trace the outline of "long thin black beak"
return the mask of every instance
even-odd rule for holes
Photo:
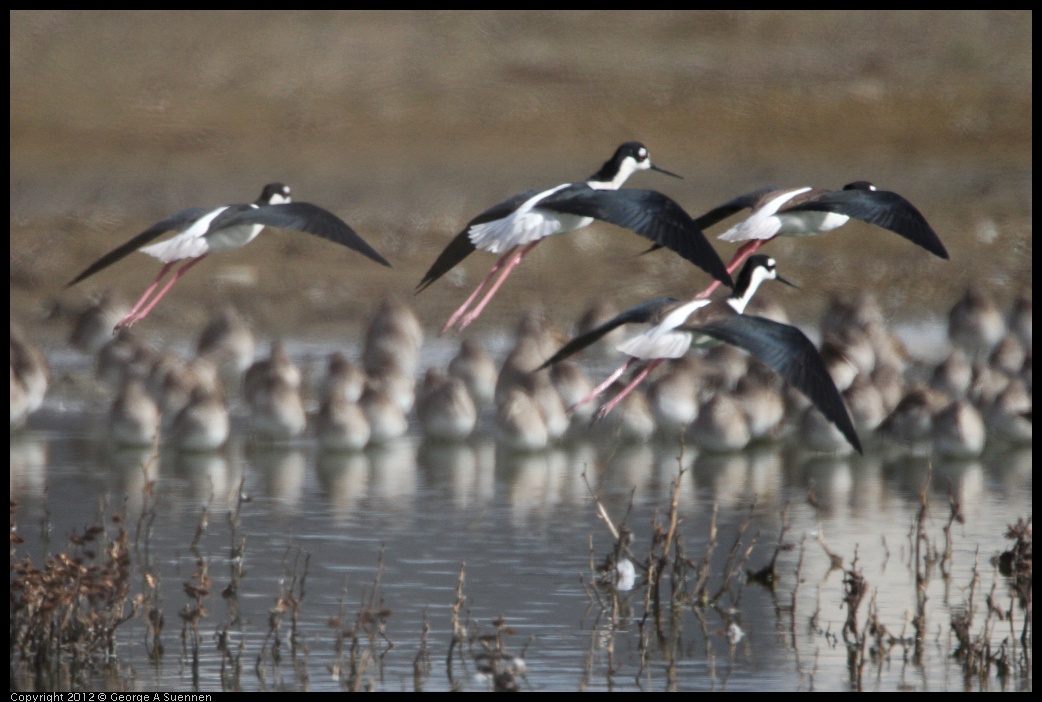
[[[657,166],[658,165],[651,164],[650,169],[657,171],[676,178],[683,179],[683,177]]]
[[[775,280],[783,283],[796,289],[800,289],[799,286],[786,279],[779,275],[776,275]]]

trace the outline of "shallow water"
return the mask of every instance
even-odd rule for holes
[[[1011,594],[989,561],[1010,546],[1005,525],[1032,514],[1031,452],[991,448],[981,461],[937,465],[872,444],[865,457],[836,459],[771,445],[732,456],[700,455],[691,447],[625,446],[605,437],[527,456],[500,451],[486,438],[457,448],[425,446],[415,431],[398,445],[357,454],[323,456],[309,439],[275,451],[248,447],[239,409],[232,444],[218,456],[187,456],[163,450],[146,478],[147,454],[109,451],[102,437],[107,395],[82,391],[89,364],[64,343],[72,318],[104,289],[132,300],[156,273],[154,262],[137,255],[66,291],[62,283],[143,228],[184,207],[250,200],[271,179],[341,216],[395,265],[389,270],[314,238],[267,231],[245,250],[210,258],[186,276],[140,327],[156,348],[189,349],[188,337],[225,301],[237,305],[258,333],[287,339],[295,359],[318,367],[333,342],[356,359],[363,320],[385,294],[411,300],[430,336],[494,261],[478,253],[418,297],[411,291],[467,219],[516,192],[587,176],[624,140],[642,139],[659,165],[684,176],[636,175],[630,187],[660,189],[694,215],[765,184],[831,187],[866,178],[915,202],[949,248],[945,262],[884,231],[856,222],[829,236],[772,242],[766,250],[801,291],[774,291],[798,325],[812,324],[833,294],[872,292],[919,359],[943,354],[942,319],[970,282],[982,283],[1004,308],[1032,279],[1032,25],[1030,12],[503,12],[185,13],[17,12],[11,13],[11,314],[44,349],[55,373],[45,407],[11,443],[11,489],[22,553],[39,560],[96,520],[125,507],[136,543],[132,593],[142,592],[145,568],[159,579],[165,656],[151,662],[140,616],[122,625],[115,671],[80,689],[341,689],[332,616],[353,622],[374,591],[391,613],[377,655],[355,682],[378,689],[483,689],[491,684],[474,676],[475,638],[450,674],[445,665],[461,567],[468,636],[492,634],[499,616],[513,629],[502,645],[527,661],[521,689],[1031,689],[1030,671],[972,680],[952,656],[951,615],[964,609],[975,563],[980,573],[971,632],[980,633],[992,584],[1003,608]],[[558,320],[573,319],[594,299],[607,299],[621,309],[657,295],[687,296],[707,284],[704,274],[665,252],[641,257],[646,241],[599,223],[535,248],[474,327],[499,359],[518,313],[539,304]],[[591,558],[601,561],[614,542],[583,479],[584,471],[611,516],[634,530],[633,558],[642,562],[651,548],[654,514],[664,520],[678,474],[679,531],[692,575],[709,547],[714,508],[718,532],[710,557],[710,594],[721,590],[728,553],[737,540],[751,570],[769,563],[788,514],[775,591],[731,579],[715,609],[688,602],[658,627],[646,622],[640,581],[614,620],[587,591]],[[954,494],[966,519],[952,529],[952,555],[928,571],[921,648],[899,644],[857,669],[843,641],[843,571],[830,571],[826,545],[850,569],[855,555],[886,628],[906,638],[918,608],[913,535],[924,484],[928,542],[940,546]],[[201,624],[198,667],[180,645],[181,612],[196,558],[190,546],[205,511],[198,549],[214,581]],[[273,664],[268,618],[283,585],[302,572],[308,560],[295,657],[282,621],[281,664]],[[241,481],[245,571],[236,600],[219,597],[230,580],[231,524]],[[244,648],[238,682],[223,680],[214,633],[227,627]],[[444,364],[456,341],[428,339],[423,364]],[[426,612],[431,668],[413,681]],[[1016,639],[1005,623],[990,630],[992,643]],[[155,514],[150,532],[135,537],[142,510]],[[725,634],[730,618],[745,634],[732,645]],[[864,628],[870,596],[857,617]]]
[[[789,443],[759,445],[737,454],[717,455],[671,444],[624,445],[609,437],[576,440],[543,452],[517,455],[482,437],[461,445],[431,445],[413,433],[398,442],[356,453],[322,453],[310,438],[281,447],[258,448],[247,441],[243,417],[236,417],[233,441],[219,454],[137,451],[114,451],[104,442],[100,417],[69,399],[52,396],[11,447],[11,489],[18,531],[26,542],[15,550],[41,563],[44,554],[65,548],[67,536],[124,508],[136,544],[131,593],[141,592],[144,571],[158,578],[165,654],[157,664],[147,657],[144,621],[138,616],[119,629],[117,673],[89,687],[136,690],[222,690],[221,663],[214,633],[227,630],[242,656],[241,676],[225,688],[339,690],[333,618],[341,615],[346,630],[362,610],[391,610],[358,684],[380,690],[487,689],[492,684],[477,672],[474,657],[500,617],[510,632],[501,634],[504,650],[525,660],[522,690],[660,690],[1030,689],[1030,675],[967,681],[957,660],[950,617],[966,607],[976,567],[974,634],[983,627],[983,598],[992,588],[999,607],[1011,607],[1011,590],[989,561],[1011,545],[1004,536],[1007,524],[1032,514],[1031,451],[992,447],[981,460],[939,464],[871,442],[864,458],[804,453]],[[696,566],[709,551],[709,593],[720,593],[715,607],[680,601],[657,628],[646,616],[644,579],[621,597],[614,627],[610,592],[591,595],[591,559],[600,563],[614,543],[589,490],[594,489],[614,523],[625,522],[635,535],[631,551],[638,564],[650,553],[654,522],[665,523],[677,475],[678,531],[687,560],[681,592],[693,591]],[[863,629],[871,607],[897,643],[882,656],[868,654],[859,672],[843,639],[845,568],[862,572],[868,589],[856,622]],[[965,522],[952,525],[950,558],[925,565],[924,635],[915,647],[912,619],[917,610],[914,544],[920,490],[925,494],[924,546],[941,551],[952,499],[958,502]],[[182,650],[179,611],[189,600],[181,588],[197,567],[193,539],[204,522],[196,548],[213,581],[201,623],[197,668],[190,648]],[[279,594],[306,575],[293,653],[288,615],[281,620],[281,662],[274,663],[268,621]],[[460,614],[471,638],[450,673],[445,663],[452,635],[451,613],[461,569],[465,602]],[[774,591],[746,581],[744,571],[762,569],[775,554],[784,513],[788,521]],[[233,600],[220,596],[232,581],[231,544],[245,538],[244,572]],[[426,619],[430,670],[416,682],[414,668]],[[1016,645],[1009,623],[992,622],[991,643]],[[724,587],[729,554],[736,543],[740,567]],[[830,570],[829,551],[842,559],[842,570]],[[732,643],[727,634],[732,621],[743,634]],[[672,580],[667,573],[660,590],[668,601]],[[717,542],[709,548],[714,516]]]

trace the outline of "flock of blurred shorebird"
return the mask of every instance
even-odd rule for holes
[[[858,180],[837,191],[808,188],[765,188],[742,195],[694,219],[659,191],[620,189],[631,174],[656,167],[643,144],[628,142],[589,179],[522,193],[479,214],[450,242],[416,288],[419,293],[479,249],[502,257],[441,330],[473,324],[507,277],[540,240],[602,220],[637,233],[659,248],[669,248],[709,274],[715,281],[693,299],[657,298],[620,312],[603,300],[577,322],[570,341],[545,314],[531,310],[520,316],[512,349],[499,361],[474,337],[465,337],[449,366],[421,369],[424,329],[412,306],[394,295],[383,299],[369,321],[359,359],[340,350],[330,355],[324,376],[308,382],[281,342],[273,342],[268,357],[256,361],[254,333],[234,308],[226,306],[200,333],[194,358],[187,359],[170,349],[155,349],[134,328],[185,273],[209,254],[242,247],[268,226],[306,232],[346,246],[383,265],[391,265],[340,218],[315,204],[293,202],[287,185],[270,183],[256,202],[213,209],[191,208],[169,216],[91,264],[69,286],[140,250],[164,263],[161,272],[131,308],[109,292],[78,317],[69,341],[94,359],[97,379],[113,393],[106,426],[111,442],[136,447],[162,441],[187,451],[218,451],[230,437],[229,395],[240,397],[253,441],[285,443],[312,434],[325,451],[356,451],[405,436],[414,425],[431,441],[462,442],[484,427],[493,427],[499,444],[520,451],[537,451],[569,437],[593,433],[623,441],[683,440],[709,451],[739,451],[752,442],[795,437],[810,451],[862,452],[862,439],[876,436],[948,457],[980,456],[987,441],[1031,444],[1031,291],[1022,291],[1009,310],[1001,310],[982,288],[972,286],[952,308],[948,320],[949,356],[935,366],[911,357],[869,292],[832,300],[821,321],[822,341],[818,347],[792,324],[779,304],[752,299],[762,282],[782,279],[775,259],[755,251],[776,236],[806,236],[830,231],[855,218],[894,232],[942,259],[949,253],[921,213],[903,197]],[[11,430],[18,431],[43,402],[49,379],[47,358],[11,320]],[[707,241],[704,230],[747,208],[751,213],[719,238],[743,244],[726,266]],[[616,350],[629,360],[597,386],[589,374]],[[727,297],[708,297],[721,282],[733,289]],[[591,401],[609,389],[614,397],[597,409]],[[642,332],[623,337],[629,324],[642,324]],[[151,242],[170,230],[179,233],[160,244]]]

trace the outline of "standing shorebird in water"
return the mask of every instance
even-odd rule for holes
[[[562,184],[552,188],[526,191],[492,207],[471,220],[438,257],[416,288],[418,294],[478,249],[503,255],[458,310],[446,321],[442,333],[458,324],[460,332],[475,320],[511,272],[540,241],[553,235],[576,231],[589,225],[596,219],[629,229],[677,253],[728,286],[733,283],[721,260],[689,215],[675,201],[656,191],[619,189],[634,172],[651,169],[676,177],[681,177],[652,164],[648,149],[640,142],[629,142],[621,145],[600,170],[585,181]],[[468,312],[477,297],[498,271],[499,277],[476,307]]]

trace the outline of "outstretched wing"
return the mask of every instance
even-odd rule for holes
[[[677,302],[677,298],[667,297],[659,297],[640,304],[622,312],[604,323],[585,333],[574,338],[563,347],[536,370],[541,370],[569,357],[594,343],[604,336],[620,326],[631,323],[648,323],[654,320],[660,310]]]
[[[782,189],[777,186],[768,186],[736,197],[731,200],[716,207],[694,219],[695,225],[703,231],[744,209],[750,209],[767,193]],[[657,243],[642,253],[642,255],[656,250],[663,247]]]
[[[470,240],[470,230],[471,226],[497,220],[507,216],[515,210],[524,202],[540,191],[539,189],[532,189],[508,199],[486,210],[471,220],[442,252],[417,286],[415,293],[420,293],[438,279],[461,262],[477,249]]]
[[[739,196],[710,210],[694,220],[700,228],[706,229],[718,223],[744,209],[750,209],[756,205],[764,195],[782,189],[778,186],[767,186]]]
[[[334,214],[316,205],[305,202],[288,203],[245,208],[229,208],[220,213],[209,225],[210,231],[236,226],[254,224],[305,232],[331,241],[351,249],[387,267],[391,267],[390,263],[367,243],[345,222]]]
[[[860,454],[864,452],[843,400],[815,346],[798,328],[753,315],[730,315],[702,325],[681,328],[707,335],[746,350],[778,373],[781,377],[800,391],[833,423]]]
[[[182,231],[188,228],[191,224],[210,211],[204,208],[188,208],[167,217],[100,258],[89,266],[64,287],[68,288],[124,258],[168,231]]]
[[[938,236],[917,208],[902,196],[894,192],[853,189],[835,191],[814,200],[788,208],[787,212],[800,211],[821,211],[837,213],[875,225],[898,234],[943,259],[949,259],[949,254]]]
[[[559,212],[595,218],[629,229],[677,253],[718,280],[733,288],[733,281],[724,264],[705,236],[702,230],[676,202],[659,192],[648,190],[601,190],[588,188],[567,188],[551,195],[539,202],[538,207]]]

